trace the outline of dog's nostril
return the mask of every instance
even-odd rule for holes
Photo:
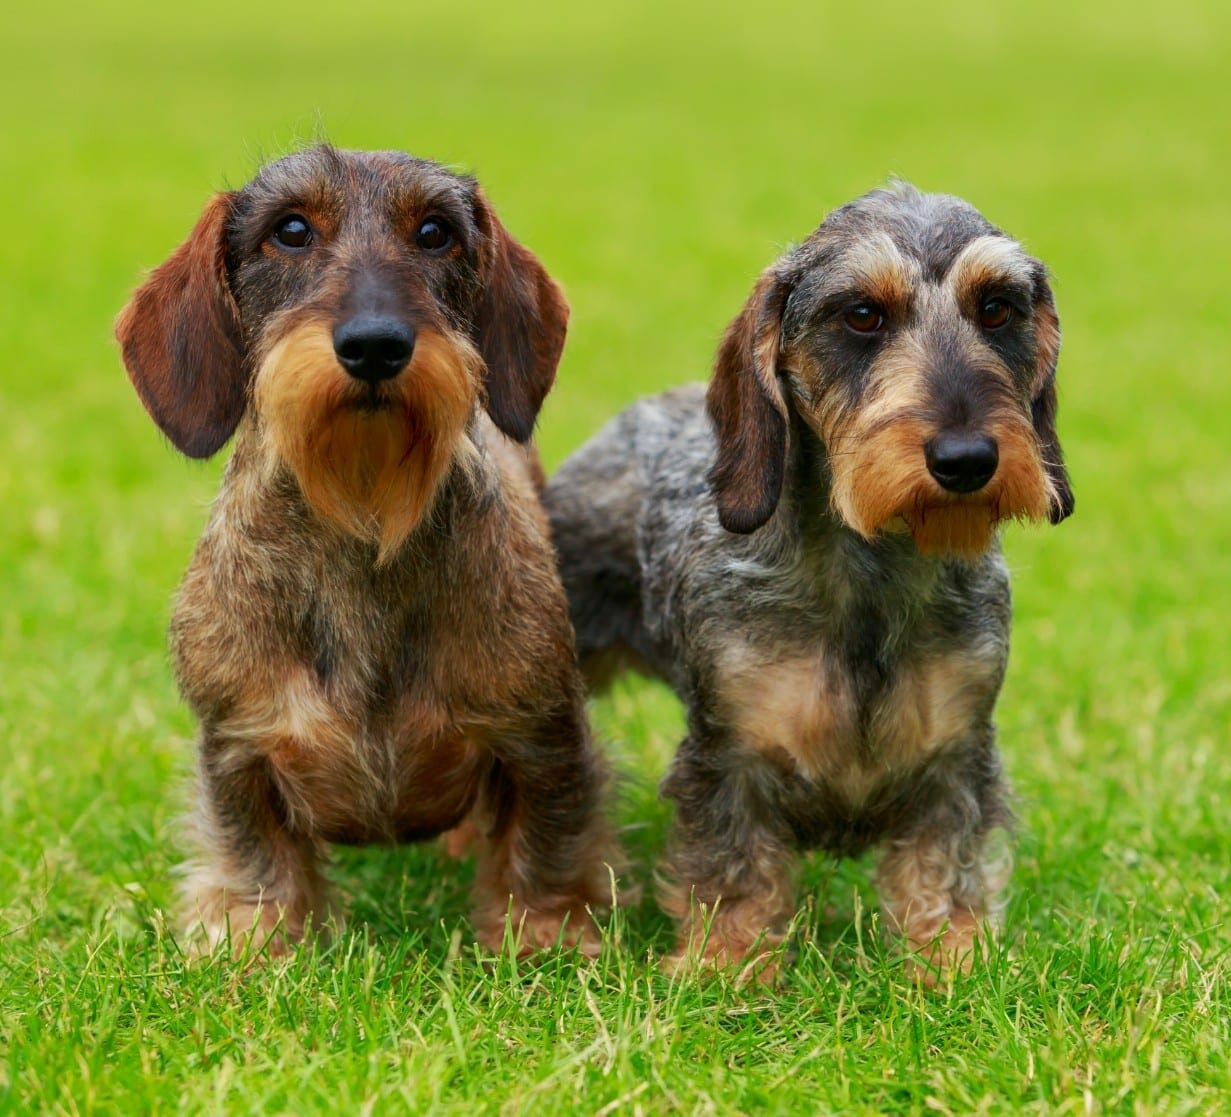
[[[401,339],[392,337],[385,337],[377,340],[376,348],[379,358],[389,363],[404,362],[409,355],[409,349]]]
[[[409,361],[414,349],[415,333],[411,326],[395,318],[375,315],[361,315],[344,323],[335,330],[333,337],[335,353],[339,361],[353,377],[372,383],[396,376]]]
[[[994,439],[980,435],[950,435],[939,435],[925,445],[926,464],[932,476],[947,491],[962,493],[974,492],[984,487],[994,475],[998,465],[998,447]]]

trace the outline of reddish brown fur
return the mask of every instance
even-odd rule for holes
[[[712,892],[668,877],[660,880],[657,894],[661,908],[676,921],[679,931],[675,951],[667,960],[668,968],[679,972],[693,967],[723,969],[739,966],[733,975],[737,983],[753,979],[767,984],[777,978],[779,954],[796,905],[791,856],[782,847],[766,844],[747,852],[742,879],[723,882],[721,888]]]
[[[600,809],[605,770],[590,741],[565,601],[538,496],[544,477],[528,438],[563,345],[568,309],[558,288],[532,254],[509,236],[474,183],[410,157],[318,149],[281,160],[242,191],[213,200],[190,238],[132,299],[116,326],[130,375],[158,424],[186,453],[211,453],[238,427],[237,445],[177,600],[170,640],[181,690],[200,720],[198,840],[202,851],[186,882],[188,925],[209,948],[227,940],[281,950],[332,916],[321,864],[330,842],[418,840],[458,827],[478,834],[475,930],[483,943],[499,948],[509,910],[525,951],[565,938],[595,948],[589,909],[609,901],[614,845]],[[392,320],[412,339],[406,362],[373,378],[345,363],[336,345],[341,324]],[[453,222],[454,239],[439,252],[421,250],[415,231],[437,207]],[[288,248],[269,231],[287,211],[312,224],[313,240]]]
[[[1055,499],[1049,477],[1044,472],[1038,439],[1024,411],[1007,405],[986,416],[983,428],[999,445],[1000,464],[991,482],[975,494],[954,494],[941,489],[927,469],[923,446],[936,432],[929,422],[917,416],[925,411],[927,401],[926,358],[909,334],[879,361],[867,403],[849,414],[820,408],[804,414],[828,447],[832,474],[831,500],[837,516],[866,539],[880,531],[895,528],[908,530],[922,554],[974,557],[994,544],[997,527],[1007,519],[1042,519]],[[1012,388],[1007,372],[993,368],[985,374],[999,380],[1007,394]]]
[[[878,867],[877,886],[889,928],[902,936],[912,953],[913,972],[928,985],[944,981],[953,970],[969,971],[989,937],[994,936],[1002,913],[1004,891],[1011,871],[1011,857],[1006,847],[987,853],[975,865],[963,866],[946,835],[923,833],[889,843]]]
[[[368,842],[441,833],[468,821],[479,834],[474,919],[479,941],[498,949],[510,903],[524,951],[552,944],[567,922],[566,939],[592,951],[598,943],[587,909],[611,901],[607,866],[619,861],[594,799],[603,778],[588,744],[576,755],[576,735],[586,732],[564,605],[552,565],[528,452],[508,444],[480,459],[478,481],[500,479],[504,510],[471,523],[465,546],[450,564],[412,574],[402,559],[373,584],[373,601],[348,622],[339,670],[327,686],[291,653],[292,633],[283,633],[264,586],[276,567],[232,567],[224,558],[236,522],[250,522],[261,533],[294,545],[300,510],[271,504],[258,484],[228,493],[182,585],[173,631],[178,673],[212,739],[226,742],[231,779],[268,783],[290,828],[271,831],[273,872],[245,882],[232,854],[216,854],[191,878],[203,887],[191,910],[206,915],[207,942],[218,939],[222,911],[233,930],[241,920],[272,927],[273,913],[253,915],[262,895],[276,897],[283,934],[294,940],[328,908],[315,866],[321,841]],[[370,697],[372,673],[399,650],[388,641],[378,601],[387,600],[394,621],[405,599],[455,601],[447,625],[435,628],[423,678],[386,711]],[[543,821],[518,805],[548,795],[567,801],[582,791],[594,807],[567,808],[576,829],[550,846],[577,869],[543,874]],[[208,849],[227,850],[226,836],[215,836],[208,806],[201,816]],[[262,453],[250,428],[235,453],[248,476],[247,456]],[[486,446],[504,441],[491,425],[480,422]],[[222,902],[217,877],[229,880],[230,908]],[[431,552],[431,538],[412,533],[411,544]],[[494,630],[492,619],[503,614],[521,618]],[[554,738],[550,750],[543,736],[546,716]]]
[[[117,319],[116,332],[129,376],[148,412],[180,448],[191,457],[206,458],[215,453],[232,433],[247,404],[238,312],[224,277],[224,228],[231,211],[231,194],[218,194],[207,205],[192,233],[167,261],[155,269]]]
[[[289,464],[313,510],[352,534],[378,543],[380,562],[394,554],[430,507],[441,478],[457,452],[460,437],[473,411],[479,384],[481,358],[464,339],[421,330],[407,372],[398,378],[388,407],[374,413],[357,408],[354,380],[345,374],[334,355],[331,331],[325,322],[309,322],[298,326],[275,343],[254,378],[254,400],[273,462]]]
[[[565,340],[569,308],[559,287],[532,253],[508,234],[481,190],[477,195],[476,218],[485,235],[485,253],[482,265],[485,279],[478,312],[478,346],[488,367],[499,371],[487,383],[488,408],[499,428],[521,443],[530,438],[538,411],[552,386]]]

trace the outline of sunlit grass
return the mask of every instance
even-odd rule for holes
[[[58,0],[6,14],[0,190],[7,227],[0,243],[0,510],[0,1107],[16,1112],[992,1112],[1220,1112],[1229,1093],[1227,815],[1230,804],[1231,341],[1223,270],[1231,254],[1225,62],[1231,54],[1231,10],[1221,5],[1039,4],[1017,8],[780,4],[739,13],[709,6],[482,5],[430,10],[375,0],[330,7],[252,4],[71,6]],[[175,695],[162,644],[170,601],[221,467],[187,465],[168,451],[123,378],[109,324],[135,282],[185,235],[212,189],[244,181],[261,157],[323,134],[345,146],[403,147],[477,172],[509,225],[563,282],[574,308],[569,347],[540,429],[544,456],[553,465],[627,400],[706,373],[714,344],[762,268],[833,206],[893,174],[967,197],[1050,263],[1064,330],[1061,427],[1078,497],[1077,516],[1057,530],[1011,531],[1007,546],[1016,582],[1016,643],[998,722],[1022,824],[1007,940],[986,968],[941,994],[916,990],[881,944],[867,863],[804,865],[794,962],[776,991],[671,982],[655,965],[671,938],[648,887],[671,817],[655,788],[683,725],[673,697],[634,681],[594,705],[595,721],[621,775],[616,809],[642,900],[617,916],[597,963],[552,954],[531,964],[476,958],[465,919],[469,872],[432,847],[346,852],[335,868],[354,918],[339,940],[268,967],[187,966],[167,929],[193,725]]]

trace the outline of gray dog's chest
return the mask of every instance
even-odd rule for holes
[[[1003,670],[1003,658],[992,645],[927,650],[911,649],[911,654],[883,663],[853,661],[849,651],[824,640],[795,648],[770,647],[735,637],[718,652],[710,686],[712,706],[736,747],[768,761],[782,778],[798,783],[796,795],[810,787],[854,812],[879,799],[887,787],[922,768],[947,749],[961,744],[991,710]]]
[[[657,622],[647,619],[676,668],[676,681],[694,716],[704,716],[710,730],[698,735],[696,747],[727,750],[727,763],[746,768],[791,821],[803,844],[857,850],[861,827],[876,831],[901,807],[901,797],[927,794],[928,772],[938,773],[988,730],[1007,661],[1009,618],[1008,578],[999,555],[962,567],[919,562],[906,539],[875,552],[834,537],[739,540],[717,535],[702,546],[658,564],[661,576],[645,596],[659,611]]]

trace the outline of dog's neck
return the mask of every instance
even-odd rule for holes
[[[494,466],[467,444],[467,452],[455,454],[437,483],[431,504],[392,554],[382,554],[378,539],[354,534],[319,514],[307,498],[291,466],[270,458],[256,421],[246,418],[239,430],[217,501],[225,506],[229,522],[254,537],[302,537],[303,545],[330,560],[406,574],[407,568],[443,562],[457,539],[491,508],[499,496],[499,480]]]
[[[830,472],[824,446],[805,424],[797,420],[792,425],[781,510],[774,520],[803,565],[810,571],[815,591],[823,600],[824,611],[847,640],[858,632],[864,640],[894,645],[904,640],[920,618],[954,580],[968,576],[972,564],[960,559],[945,559],[921,554],[908,533],[887,531],[867,540],[840,521],[833,511],[830,498]]]

